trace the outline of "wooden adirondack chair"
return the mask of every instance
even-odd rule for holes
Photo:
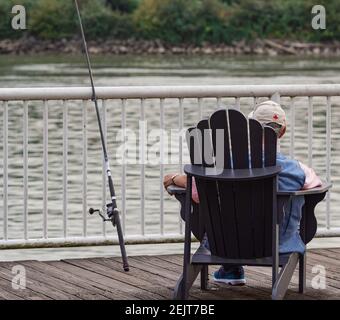
[[[174,299],[187,299],[189,290],[200,272],[201,274],[201,289],[207,289],[208,275],[208,265],[231,264],[253,266],[272,266],[272,299],[283,299],[294,271],[299,261],[299,292],[304,293],[306,285],[306,254],[291,253],[279,255],[279,226],[284,214],[283,207],[290,197],[297,195],[305,195],[305,201],[300,229],[301,237],[306,244],[315,236],[317,224],[313,209],[324,197],[331,185],[325,184],[321,187],[305,191],[277,192],[277,177],[281,167],[276,166],[277,138],[273,129],[269,127],[262,127],[260,123],[253,119],[248,120],[237,110],[217,110],[209,119],[200,121],[195,128],[187,129],[187,141],[190,151],[191,165],[184,165],[184,171],[187,175],[187,190],[172,186],[167,189],[182,203],[181,215],[185,222],[185,236],[183,272],[174,290]],[[202,245],[191,257],[191,233],[200,241],[206,232],[209,241],[210,251]],[[192,203],[192,180],[194,176],[200,200],[199,204]],[[223,148],[224,152],[223,163],[217,167],[218,148]],[[225,136],[223,146],[218,142],[218,134]],[[201,135],[202,139],[197,139]]]

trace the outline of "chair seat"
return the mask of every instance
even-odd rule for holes
[[[216,265],[229,264],[233,265],[254,266],[272,266],[273,262],[272,257],[259,258],[255,259],[232,259],[211,255],[210,251],[202,245],[201,245],[192,257],[191,262],[193,264],[205,265],[203,264],[212,265]],[[286,265],[288,261],[291,254],[281,254],[279,257],[279,265],[282,266]]]

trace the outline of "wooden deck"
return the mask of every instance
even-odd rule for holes
[[[131,269],[128,273],[123,272],[119,258],[100,258],[67,260],[48,262],[29,261],[17,262],[0,262],[0,299],[73,299],[77,300],[86,299],[171,299],[174,286],[181,273],[182,255],[169,255],[167,256],[150,256],[128,257]],[[305,295],[297,294],[297,273],[295,276],[285,299],[340,299],[340,249],[323,249],[308,251],[307,268],[307,291]],[[242,287],[232,287],[224,285],[218,285],[210,281],[210,290],[201,292],[198,279],[191,291],[190,299],[270,299],[271,273],[270,268],[254,268],[246,267],[247,285]],[[311,274],[313,265],[323,265],[326,269],[326,290],[316,290],[311,287],[311,278],[317,274]],[[11,282],[13,277],[12,270],[13,265],[23,265],[26,270],[26,290],[13,290]],[[210,273],[217,268],[212,266],[208,269]]]

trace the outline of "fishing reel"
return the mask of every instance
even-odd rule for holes
[[[111,221],[114,226],[116,225],[115,220],[115,210],[118,214],[117,209],[113,209],[113,207],[112,203],[108,203],[105,208],[102,209],[104,210],[90,208],[89,210],[89,214],[92,215],[97,212],[104,222]]]

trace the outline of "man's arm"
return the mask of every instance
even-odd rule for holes
[[[313,169],[300,162],[299,163],[305,174],[305,181],[304,185],[302,189],[305,190],[310,189],[321,186],[322,185],[322,181],[321,180],[317,175]]]

